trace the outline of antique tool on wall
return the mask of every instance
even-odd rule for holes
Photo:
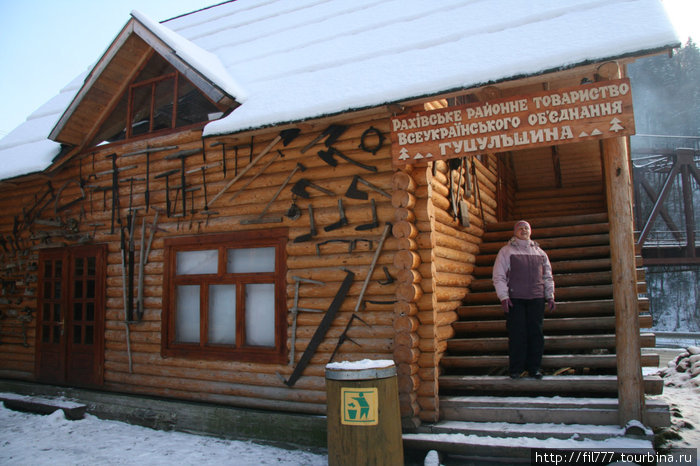
[[[170,193],[169,182],[169,176],[177,173],[180,171],[177,169],[172,169],[165,172],[158,174],[153,177],[156,179],[165,178],[165,185],[166,207],[166,216],[170,218],[171,212],[171,207],[170,198],[169,191]]]
[[[57,216],[59,212],[67,209],[85,199],[85,192],[83,188],[84,184],[82,180],[78,178],[79,179],[70,179],[65,182],[59,189],[55,197],[54,210],[54,214]],[[66,202],[61,203],[61,199],[63,192],[70,184],[76,184],[80,191],[80,195]]]
[[[180,184],[179,188],[182,194],[182,215],[186,216],[187,211],[186,206],[186,179],[185,160],[189,157],[200,153],[202,148],[197,148],[195,149],[185,150],[181,151],[165,156],[165,160],[180,159],[180,164],[181,164],[179,172],[180,174]]]
[[[373,244],[372,240],[364,238],[355,238],[351,239],[343,238],[333,238],[323,241],[316,243],[316,255],[319,256],[321,255],[320,247],[323,245],[333,243],[344,243],[348,244],[348,254],[353,252],[359,242],[366,242],[370,251]]]
[[[338,163],[335,159],[335,155],[346,161],[359,167],[372,172],[376,172],[378,171],[377,167],[364,164],[364,163],[356,161],[347,156],[334,147],[330,147],[325,151],[318,151],[318,156],[325,162],[329,165],[335,167]]]
[[[373,272],[379,257],[382,251],[384,243],[392,227],[392,224],[387,222],[384,230],[374,255],[367,274],[361,290],[359,295],[357,301],[354,312],[358,311],[360,307]]]
[[[212,168],[220,166],[219,162],[208,164],[200,167],[191,169],[187,171],[187,174],[191,174],[197,172],[201,172],[202,178],[202,185],[204,196],[204,211],[208,210],[207,192],[206,183],[206,169]],[[194,207],[194,202],[192,202],[192,207]]]
[[[382,251],[384,243],[392,227],[391,223],[387,223],[374,255],[356,303],[353,313],[356,316],[363,302],[365,293],[379,257]],[[353,318],[351,318],[345,328],[333,353],[329,362],[331,361],[344,341],[348,339],[346,334],[353,321]]]
[[[483,205],[480,196],[480,189],[478,180],[476,172],[476,163],[472,159],[471,168],[473,179],[475,195],[475,203],[479,202],[478,203],[480,209],[481,219],[484,220],[484,216]]]
[[[385,197],[391,199],[391,195],[379,187],[366,180],[362,178],[358,175],[355,175],[352,181],[345,194],[345,196],[353,199],[364,200],[368,199],[368,193],[357,188],[358,182],[363,184],[369,188],[380,194]]]
[[[110,174],[112,178],[111,191],[112,189],[112,202],[111,225],[110,233],[114,234],[114,227],[115,215],[118,215],[120,202],[119,201],[119,173],[133,169],[138,168],[138,165],[133,165],[121,167],[116,167],[116,153],[105,156],[112,159],[112,168],[113,169],[97,173],[96,176],[102,176],[100,175]],[[121,226],[121,218],[117,217],[117,221]]]
[[[277,150],[277,154],[272,157],[261,169],[261,170],[254,175],[229,198],[229,202],[233,201],[236,197],[240,194],[261,175],[263,174],[270,165],[280,158],[284,157],[284,155],[281,151]]]
[[[131,215],[133,208],[133,183],[136,181],[144,181],[145,179],[146,178],[136,177],[131,177],[120,180],[123,184],[128,182],[130,187],[129,192],[129,196],[128,215]]]
[[[310,221],[310,233],[299,236],[295,238],[293,242],[295,243],[308,241],[314,237],[317,233],[315,226],[313,211],[313,208],[311,204],[309,204],[308,209]]]
[[[289,387],[293,386],[301,375],[319,346],[322,342],[336,315],[347,295],[355,276],[354,272],[345,269],[346,276],[317,329],[311,339],[299,362],[295,368],[289,379],[283,382]]]
[[[338,203],[339,217],[340,217],[338,221],[330,225],[325,226],[323,231],[331,231],[345,226],[349,223],[345,215],[342,202],[342,198],[338,198]]]
[[[225,185],[219,193],[211,200],[210,204],[212,204],[220,197],[237,181],[261,159],[278,143],[282,141],[284,146],[286,146],[299,135],[300,130],[295,128],[283,130],[261,151],[261,153],[251,160],[247,166],[241,170],[241,172]],[[251,158],[252,156],[252,141],[251,143]]]
[[[47,188],[37,200],[35,195],[35,202],[26,212],[24,211],[25,207],[22,208],[23,212],[23,217],[25,225],[31,225],[33,222],[35,217],[38,217],[46,206],[55,199],[54,191],[53,187],[50,181],[47,181]]]
[[[150,227],[150,233],[146,249],[145,256],[145,260],[147,264],[150,252],[151,246],[156,232],[159,231],[164,232],[168,232],[165,229],[158,227],[159,214],[162,212],[162,208],[153,207],[156,212],[152,223]]]
[[[136,151],[123,154],[122,157],[128,157],[140,155],[146,153],[146,188],[144,196],[146,211],[148,211],[150,203],[150,155],[153,153],[174,150],[178,148],[178,146],[168,146],[153,148],[147,147],[143,149]]]
[[[310,142],[299,151],[302,153],[304,153],[312,147],[318,142],[325,137],[327,137],[325,143],[326,147],[330,147],[345,131],[348,127],[344,125],[331,124]]]
[[[374,127],[372,125],[362,133],[359,147],[364,151],[371,153],[374,155],[380,150],[383,144],[385,138],[381,131]],[[373,147],[368,147],[366,143],[366,138],[372,135],[376,135],[377,139],[377,144]]]
[[[124,316],[124,320],[126,341],[128,365],[130,374],[133,370],[132,363],[132,356],[130,344],[130,329],[129,324],[131,320],[131,316],[129,314],[129,310],[127,289],[126,270],[126,255],[127,251],[125,238],[124,227],[120,227],[120,241],[121,259],[122,281],[123,294]]]
[[[127,278],[128,282],[127,287],[128,301],[127,308],[129,321],[133,321],[133,312],[134,308],[133,304],[134,298],[135,258],[135,233],[134,229],[136,224],[136,213],[140,208],[132,209],[128,229],[129,236],[128,253],[128,276]]]
[[[321,246],[326,244],[335,243],[348,243],[348,253],[352,252],[353,246],[353,239],[334,238],[323,241],[316,243],[316,255],[319,256],[321,255]]]
[[[106,158],[111,158],[112,168],[111,172],[112,176],[112,204],[111,221],[111,225],[110,234],[113,234],[114,232],[115,215],[118,208],[119,202],[118,195],[119,191],[118,184],[118,172],[116,164],[116,160],[117,154],[113,153],[106,156]]]
[[[374,199],[371,199],[372,221],[368,223],[359,225],[355,227],[355,230],[360,231],[370,230],[375,228],[379,226],[379,223],[376,210],[376,204]]]
[[[348,332],[352,325],[352,322],[356,319],[368,327],[372,327],[368,323],[361,318],[357,313],[353,313],[346,326],[341,334],[335,347],[329,359],[329,362],[332,362],[339,349],[345,341],[349,341],[357,346],[361,346],[360,344],[348,336]]]
[[[277,198],[282,191],[288,184],[298,170],[305,171],[306,167],[302,164],[298,162],[294,169],[290,173],[264,208],[259,216],[253,219],[245,219],[240,222],[243,224],[274,223],[283,221],[281,217],[264,218],[268,210],[272,204]]]
[[[302,308],[298,307],[300,283],[306,283],[324,286],[326,284],[320,281],[294,276],[292,277],[295,282],[295,292],[293,308],[289,310],[292,314],[291,346],[290,353],[289,366],[293,365],[295,358],[296,329],[297,325],[297,316],[299,311],[310,312],[323,312],[323,310],[318,309]]]
[[[460,197],[459,204],[460,222],[463,227],[469,227],[470,223],[469,214],[469,205],[467,200],[470,196],[469,191],[469,178],[468,165],[465,156],[462,160],[462,165],[460,168],[460,179],[463,172],[464,186],[463,185],[464,191]]]
[[[226,147],[225,142],[219,141],[216,142],[210,145],[210,147],[222,146],[222,170],[224,178],[226,177],[227,170],[226,153]],[[236,147],[236,153],[237,151],[237,145]]]
[[[395,280],[391,275],[389,271],[387,266],[383,266],[382,268],[384,272],[386,279],[384,280],[378,280],[379,285],[388,285],[394,283]]]
[[[459,187],[460,183],[457,183],[456,190],[453,175],[453,171],[459,168],[458,163],[461,163],[459,159],[455,158],[448,160],[448,173],[447,173],[449,185],[449,190],[452,213],[453,218],[456,222],[459,214],[458,211],[458,207],[457,196],[459,191]]]
[[[305,178],[301,178],[294,184],[291,190],[293,194],[306,199],[310,199],[310,194],[305,190],[310,187],[315,189],[327,195],[331,196],[335,196],[335,193],[312,182]]]
[[[145,266],[145,239],[146,221],[145,216],[142,218],[139,255],[139,268],[138,272],[137,295],[137,301],[136,316],[139,321],[142,319],[144,311],[143,304],[144,270]]]
[[[297,205],[296,204],[296,195],[292,195],[292,203],[286,213],[285,216],[291,220],[297,220],[301,215],[301,211]]]

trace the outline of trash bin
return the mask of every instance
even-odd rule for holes
[[[403,465],[403,450],[396,368],[392,360],[366,360],[359,361],[331,363],[326,366],[328,464],[332,466],[363,465]]]

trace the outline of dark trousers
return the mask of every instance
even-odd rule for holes
[[[507,325],[509,341],[509,374],[519,374],[527,369],[532,376],[540,369],[544,346],[543,321],[545,305],[544,297],[535,299],[511,299],[513,305],[507,316]]]

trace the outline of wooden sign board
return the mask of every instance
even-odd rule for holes
[[[631,91],[629,79],[615,80],[588,84],[527,95],[496,99],[430,111],[399,115],[391,119],[392,158],[394,167],[408,165],[425,165],[431,161],[478,154],[511,151],[597,139],[634,135],[634,122]]]

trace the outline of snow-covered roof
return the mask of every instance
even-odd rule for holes
[[[181,57],[242,104],[229,115],[205,126],[205,135],[224,134],[307,119],[526,76],[564,68],[679,46],[679,41],[659,0],[443,0],[439,3],[416,0],[237,0],[188,14],[157,24],[136,11],[132,15]],[[76,96],[87,74],[83,75],[64,88],[59,95],[31,115],[26,122],[0,141],[0,159],[7,161],[0,166],[0,180],[46,168],[61,147],[46,138]]]

